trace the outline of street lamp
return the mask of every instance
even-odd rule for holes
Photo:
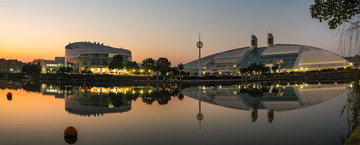
[[[201,76],[201,49],[203,46],[203,44],[200,39],[200,33],[199,35],[199,40],[196,44],[197,48],[199,48],[199,53],[198,68],[198,76]]]

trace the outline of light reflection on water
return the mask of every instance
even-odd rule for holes
[[[341,110],[345,103],[348,90],[352,85],[347,83],[343,84],[338,83],[324,84],[298,84],[268,85],[252,84],[197,86],[174,85],[99,87],[69,86],[60,86],[38,83],[24,84],[13,82],[11,87],[1,87],[0,93],[4,97],[0,97],[0,111],[2,125],[0,125],[0,139],[3,144],[68,144],[64,140],[64,129],[69,126],[74,126],[79,133],[74,144],[341,144],[341,136],[347,131],[344,117],[339,118]],[[11,102],[5,96],[8,92],[12,92],[13,96]]]

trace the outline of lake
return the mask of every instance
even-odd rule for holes
[[[320,144],[328,145],[342,144],[349,134],[349,125],[346,120],[347,114],[341,116],[341,112],[346,102],[349,91],[353,88],[353,83],[317,83],[313,84],[299,83],[260,84],[256,83],[225,85],[203,85],[197,86],[172,84],[168,85],[115,86],[111,87],[91,86],[80,86],[45,84],[37,82],[28,82],[24,83],[16,82],[6,85],[8,81],[2,80],[0,86],[0,114],[1,118],[0,133],[0,143],[9,145],[18,144],[42,144],[47,145],[76,144],[81,145],[98,144],[114,144],[141,145],[145,144],[166,145],[203,144],[207,145],[230,144],[297,144],[301,145]],[[77,130],[77,137],[64,137],[64,130],[71,125]],[[6,96],[11,91],[12,97]]]

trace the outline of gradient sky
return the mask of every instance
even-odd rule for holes
[[[258,37],[259,46],[266,46],[267,33],[272,31],[275,38],[275,43],[300,44],[313,46],[329,50],[337,53],[338,43],[333,31],[329,30],[327,24],[311,18],[309,8],[314,0],[220,0],[116,0],[0,0],[0,58],[13,59],[24,61],[31,61],[38,58],[52,59],[56,56],[64,56],[65,46],[70,42],[84,41],[99,42],[115,47],[122,47],[132,51],[133,60],[140,62],[145,58],[150,57],[156,59],[160,57],[167,57],[175,65],[188,62],[198,57],[198,51],[195,44],[198,40],[198,35],[201,31],[201,38],[205,45],[202,51],[203,56],[231,49],[249,46],[251,32]]]

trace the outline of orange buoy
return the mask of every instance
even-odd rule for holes
[[[71,126],[67,127],[64,131],[64,135],[67,136],[71,136],[69,137],[73,136],[77,136],[77,131],[74,127]]]
[[[23,79],[22,79],[21,78],[22,82],[26,81]]]
[[[12,99],[12,94],[13,93],[9,92],[8,91],[7,96],[8,101],[11,101]]]

